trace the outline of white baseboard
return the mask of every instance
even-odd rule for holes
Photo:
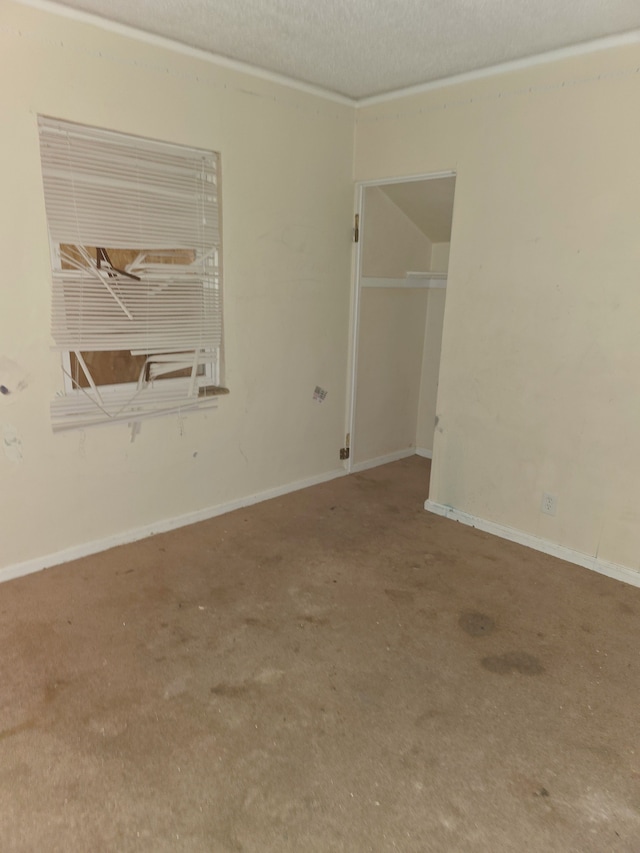
[[[350,470],[351,473],[356,473],[406,458],[417,454],[415,448],[409,448],[404,450],[399,451],[353,464]]]
[[[416,447],[415,454],[423,458],[432,459],[432,451],[425,448]]]
[[[603,560],[552,542],[520,530],[482,519],[478,517],[426,499],[424,506],[427,511],[478,529],[497,536],[583,567],[640,588],[640,572],[623,565]]]
[[[264,501],[344,476],[348,473],[343,467],[326,473],[257,493],[222,504],[163,520],[88,542],[29,560],[0,568],[0,583],[106,550],[117,546],[134,542],[158,533],[166,532],[202,521]]]

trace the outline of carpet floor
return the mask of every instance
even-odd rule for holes
[[[425,512],[429,462],[413,457],[6,583],[0,590],[0,849],[4,851],[196,851],[204,853],[363,853],[449,853],[640,853],[640,590]]]

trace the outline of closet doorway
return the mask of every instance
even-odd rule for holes
[[[359,236],[355,276],[350,414],[350,447],[349,470],[354,472],[415,454],[432,458],[439,370],[453,212],[455,173],[449,172],[404,179],[361,183],[358,188]]]

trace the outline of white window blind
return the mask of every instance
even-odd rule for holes
[[[80,427],[112,421],[135,422],[153,416],[215,405],[222,343],[221,256],[219,216],[219,163],[218,154],[39,117],[40,145],[47,221],[55,259],[52,272],[52,333],[56,350],[74,353],[87,379],[53,401],[51,408],[53,429]],[[146,357],[138,382],[110,387],[95,383],[81,352],[109,352],[117,350]],[[127,249],[130,260],[121,268],[110,260],[109,253]],[[181,370],[180,378],[162,378]]]

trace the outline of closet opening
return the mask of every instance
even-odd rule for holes
[[[352,338],[352,360],[349,435],[350,442],[349,471],[356,472],[415,454],[432,459],[433,453],[442,335],[444,322],[456,176],[452,172],[395,180],[363,182],[358,187],[359,238],[355,268]]]

